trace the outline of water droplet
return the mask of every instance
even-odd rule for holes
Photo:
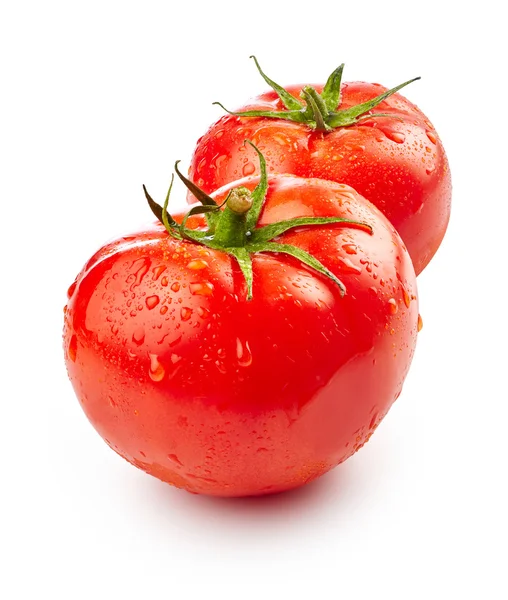
[[[158,346],[159,345],[163,344],[166,338],[169,334],[170,333],[165,333],[160,340],[157,341]]]
[[[248,162],[243,166],[242,170],[242,174],[245,176],[248,176],[253,174],[255,171],[255,166],[252,162]]]
[[[112,335],[117,335],[119,330],[118,324],[116,323],[114,323],[111,327],[111,332],[114,334]]]
[[[136,345],[140,345],[144,342],[145,336],[145,331],[143,327],[139,327],[133,332],[132,336],[132,340]]]
[[[342,247],[348,255],[353,255],[357,254],[357,247],[355,244],[351,244],[349,243],[347,244],[343,244]]]
[[[161,265],[157,267],[156,266],[153,270],[152,268],[153,276],[153,281],[156,281],[160,276],[166,269],[167,268],[165,265]]]
[[[168,285],[168,278],[169,277],[165,276],[161,279],[161,285],[165,287]]]
[[[167,457],[169,460],[175,463],[179,466],[183,466],[183,464],[179,459],[176,454],[168,454]]]
[[[388,130],[385,130],[384,132],[387,138],[399,144],[404,143],[405,139],[405,134],[401,132]]]
[[[243,367],[249,367],[252,363],[252,356],[248,341],[244,343],[238,338],[236,340],[236,353],[239,365]]]
[[[219,361],[217,361],[219,360],[215,361],[215,364],[220,373],[225,374],[226,374],[227,371],[225,365]]]
[[[390,331],[390,335],[394,335],[395,333],[395,329],[392,328]]]
[[[433,144],[437,144],[437,137],[434,132],[426,130],[426,134],[428,138]]]
[[[225,155],[221,155],[215,160],[214,164],[214,168],[218,170],[219,169],[221,168],[222,164],[226,161],[228,157]],[[201,188],[204,182],[203,183],[198,186]]]
[[[209,266],[207,262],[205,260],[201,259],[193,259],[187,264],[187,268],[193,270],[200,270],[208,267]]]
[[[203,307],[198,307],[197,311],[200,318],[205,319],[209,316],[209,310]]]
[[[172,341],[170,342],[169,346],[171,347],[175,346],[180,342],[182,338],[182,334],[181,334],[178,336]]]
[[[422,330],[423,326],[423,321],[421,316],[419,313],[418,318],[417,327],[417,331],[420,332]]]
[[[196,282],[190,283],[189,287],[191,294],[195,295],[199,295],[208,296],[212,295],[214,287],[211,282],[206,281],[204,282]]]
[[[73,295],[77,286],[77,279],[76,279],[67,290],[67,296],[69,300]]]
[[[108,400],[110,405],[112,408],[116,408],[117,406],[117,404],[112,396],[108,396]]]
[[[389,310],[391,314],[396,314],[398,311],[398,306],[397,301],[393,298],[391,298],[388,300]]]
[[[408,309],[410,306],[410,302],[411,300],[409,295],[406,289],[402,286],[402,290],[404,303]]]
[[[264,447],[261,447],[257,449],[257,453],[259,454],[269,452],[269,450],[268,449]]]
[[[149,353],[150,360],[149,375],[152,380],[156,382],[160,382],[164,378],[165,374],[165,370],[162,364],[160,363],[156,354]]]
[[[163,315],[167,313],[168,309],[168,307],[164,305],[165,306],[162,306],[160,310],[160,314]]]
[[[193,310],[187,307],[182,307],[180,311],[180,316],[182,321],[188,321],[190,318],[192,314]]]
[[[171,290],[174,292],[178,292],[180,289],[180,283],[176,282],[174,282],[171,286]]]
[[[74,362],[76,361],[77,351],[77,338],[75,334],[73,334],[70,340],[68,350],[68,354],[70,359]]]
[[[159,296],[155,295],[153,295],[146,298],[145,303],[148,309],[151,310],[156,307],[159,303],[160,301]]]
[[[426,173],[427,175],[431,175],[435,170],[435,165],[432,165],[426,168]]]
[[[361,274],[362,270],[359,266],[353,264],[349,258],[345,257],[346,258],[340,257],[338,260],[342,272],[346,273],[357,274]]]
[[[133,262],[132,266],[130,267],[135,269],[133,273],[128,277],[127,282],[129,283],[133,278],[133,282],[130,287],[131,292],[135,287],[139,286],[149,269],[151,262],[150,258],[142,258]]]

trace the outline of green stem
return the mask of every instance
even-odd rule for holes
[[[225,247],[244,247],[247,242],[247,216],[252,206],[252,199],[250,191],[246,187],[233,188],[229,195],[224,209],[217,223],[213,239],[215,244]]]
[[[301,95],[305,100],[310,108],[315,122],[315,131],[330,131],[331,129],[326,122],[327,114],[328,112],[325,103],[323,99],[312,86],[305,86],[302,91]]]

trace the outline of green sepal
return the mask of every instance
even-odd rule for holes
[[[217,203],[207,194],[202,190],[195,184],[187,178],[180,172],[178,168],[179,160],[175,162],[174,167],[175,171],[180,179],[191,193],[192,193],[201,204],[206,205],[218,207]]]
[[[291,110],[298,110],[302,108],[303,104],[301,103],[281,86],[269,78],[262,70],[255,56],[254,55],[250,56],[254,61],[258,71],[267,84],[276,92],[286,109]]]
[[[273,242],[266,242],[259,244],[249,244],[249,248],[250,252],[259,252],[282,253],[292,256],[304,264],[323,275],[339,286],[341,296],[344,296],[346,289],[343,283],[329,270],[318,260],[314,256],[295,246],[287,244],[281,244]]]
[[[156,218],[162,223],[162,219],[163,209],[157,202],[155,202],[152,198],[148,192],[146,187],[143,183],[143,190],[149,206]]]
[[[217,210],[219,207],[217,203],[212,198],[186,177],[179,171],[178,166],[180,161],[176,161],[174,168],[178,176],[187,188],[203,206],[208,206],[214,209],[209,211],[204,211],[208,226],[211,228],[215,227],[217,218],[219,217]]]
[[[223,250],[234,257],[237,261],[246,283],[247,289],[247,300],[251,300],[253,296],[253,282],[252,259],[249,250],[245,247],[238,247],[232,248],[230,247]]]
[[[416,77],[401,84],[385,92],[370,100],[342,111],[338,111],[330,115],[327,122],[333,128],[352,125],[357,122],[360,115],[363,115],[374,108],[387,98],[406,86],[415,81],[420,79],[420,77]],[[366,119],[375,115],[365,115]]]
[[[145,185],[143,185],[144,194],[153,213],[156,217],[165,227],[169,234],[178,239],[182,239],[179,230],[180,226],[171,216],[167,211],[167,207],[174,179],[174,175],[172,175],[170,185],[165,199],[164,206],[162,207],[154,201],[148,192]]]
[[[247,231],[250,231],[257,225],[267,191],[268,187],[266,164],[264,156],[254,144],[249,140],[245,140],[245,142],[252,146],[258,155],[260,168],[260,177],[258,185],[255,188],[252,193],[252,206],[247,215],[246,220],[246,227]]]
[[[262,71],[257,60],[253,56],[257,69],[265,81],[278,95],[286,110],[279,111],[257,110],[234,112],[227,109],[219,102],[214,102],[229,114],[240,117],[261,117],[286,120],[307,125],[313,130],[330,132],[337,128],[350,126],[368,118],[384,116],[397,117],[388,113],[366,114],[387,98],[411,83],[420,79],[420,77],[416,77],[401,84],[368,101],[344,110],[339,110],[341,91],[341,83],[344,64],[342,64],[333,71],[320,94],[311,86],[306,86],[302,89],[301,96],[305,101],[307,105],[302,105],[286,90],[272,80]]]
[[[263,243],[269,241],[291,229],[304,226],[311,226],[331,224],[341,223],[361,229],[371,234],[373,229],[367,224],[338,217],[300,217],[282,221],[255,229],[251,234],[250,243]]]
[[[216,101],[211,104],[218,105],[226,112],[231,115],[241,117],[264,117],[281,119],[295,122],[304,123],[308,123],[308,118],[307,114],[304,110],[278,111],[268,111],[258,110],[239,112],[234,112],[229,110],[220,102]]]
[[[326,106],[328,113],[336,110],[340,103],[340,98],[342,74],[345,64],[343,63],[336,69],[335,69],[329,77],[322,91],[321,96]]]
[[[390,113],[371,113],[358,117],[355,122],[355,123],[359,123],[363,120],[373,118],[386,117],[393,118],[391,119],[402,121],[402,118],[396,115],[394,115]]]

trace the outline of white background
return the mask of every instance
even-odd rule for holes
[[[274,1],[186,3],[142,1],[10,1],[0,8],[1,362],[0,447],[2,459],[0,597],[6,600],[49,598],[53,600],[195,598],[249,599],[310,598],[400,599],[507,598],[507,447],[507,249],[508,237],[506,75],[506,37],[500,2],[346,2],[279,3]],[[231,108],[266,88],[248,57],[255,52],[266,72],[281,84],[323,81],[340,62],[346,62],[345,80],[377,81],[391,87],[418,74],[423,77],[404,91],[433,121],[448,151],[454,187],[452,220],[444,244],[419,281],[423,329],[403,394],[369,444],[348,462],[314,484],[293,493],[260,499],[220,500],[194,496],[162,484],[125,463],[102,442],[83,415],[66,376],[61,346],[62,312],[67,287],[88,257],[106,240],[151,219],[141,193],[142,182],[159,198],[165,191],[174,161],[181,157],[185,169],[198,136],[222,113],[211,101],[220,100]]]

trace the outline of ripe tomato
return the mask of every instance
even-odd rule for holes
[[[221,118],[198,140],[188,176],[209,193],[233,180],[256,173],[255,153],[243,144],[245,138],[251,139],[265,154],[270,172],[294,174],[303,177],[316,177],[348,184],[373,203],[385,214],[399,232],[409,251],[417,274],[422,271],[434,255],[444,236],[450,215],[451,195],[451,177],[443,145],[430,121],[417,107],[399,94],[392,93],[379,103],[372,100],[388,91],[378,84],[359,82],[341,84],[342,64],[331,76],[326,86],[290,86],[285,90],[266,77],[256,63],[265,81],[274,88],[249,102],[234,113]],[[409,82],[393,89],[398,90]]]
[[[227,496],[264,494],[293,488],[312,480],[348,458],[366,442],[399,394],[414,352],[418,318],[415,275],[410,258],[397,233],[381,213],[348,186],[322,180],[283,175],[272,176],[267,186],[265,171],[261,178],[247,178],[239,192],[230,186],[202,200],[213,213],[190,215],[183,230],[170,216],[147,196],[155,213],[163,216],[168,230],[158,223],[107,244],[89,260],[71,287],[65,313],[64,346],[68,372],[82,408],[97,431],[115,451],[131,463],[166,482],[196,493]],[[227,197],[226,208],[218,212],[214,199],[220,204]]]

